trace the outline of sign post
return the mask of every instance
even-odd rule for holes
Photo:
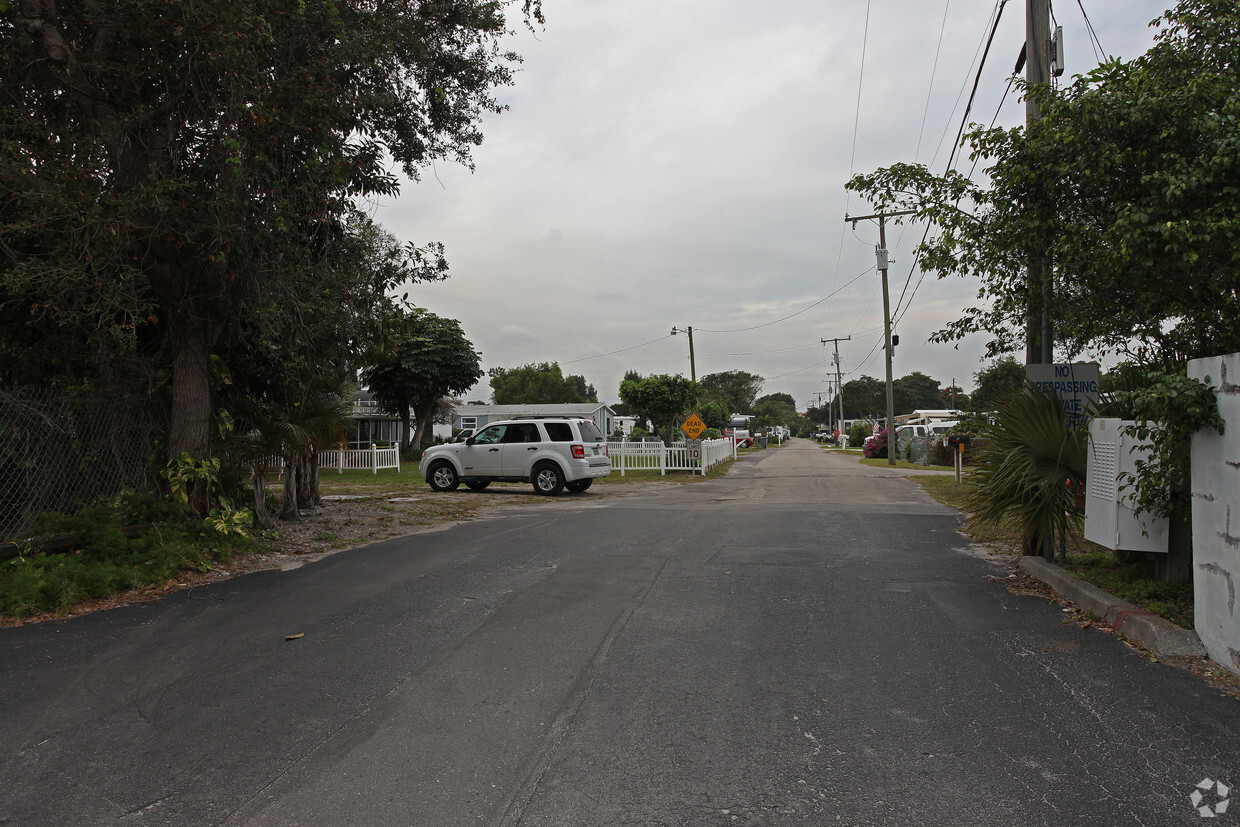
[[[690,463],[697,462],[701,468],[702,456],[702,444],[700,437],[707,427],[698,414],[694,411],[680,426],[687,438],[686,448],[687,454],[687,459]],[[702,475],[706,470],[702,468]]]

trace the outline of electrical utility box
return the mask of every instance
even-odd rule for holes
[[[1124,434],[1123,429],[1133,422],[1112,418],[1092,418],[1089,423],[1090,441],[1087,470],[1084,535],[1086,539],[1113,550],[1119,550],[1166,553],[1168,549],[1168,520],[1144,514],[1139,517],[1129,505],[1131,490],[1120,491],[1124,473],[1135,474],[1135,461],[1148,454],[1148,444]]]

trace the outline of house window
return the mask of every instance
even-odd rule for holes
[[[460,420],[460,429],[471,429],[477,427],[477,416],[462,416]]]

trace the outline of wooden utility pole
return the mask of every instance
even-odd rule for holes
[[[880,242],[876,249],[877,268],[881,271],[882,289],[883,293],[886,383],[886,417],[888,465],[895,466],[893,378],[892,373],[892,341],[888,278],[889,257],[885,242],[885,221],[887,217],[914,214],[916,210],[908,210],[855,217],[846,215],[845,220],[855,226],[857,221],[877,219],[879,224]]]
[[[839,405],[839,426],[838,430],[843,431],[844,416],[842,394],[842,377],[838,346],[838,341],[851,341],[851,336],[840,338],[837,337],[829,339],[824,338],[819,341],[824,344],[830,341],[834,343],[834,357],[836,368],[836,375],[837,398]]]
[[[1049,364],[1053,362],[1053,331],[1050,313],[1052,290],[1049,268],[1045,254],[1040,252],[1035,254],[1028,266],[1028,307],[1026,323],[1026,364]],[[1032,85],[1049,83],[1051,74],[1050,0],[1026,0],[1026,48],[1025,77],[1028,84]],[[1042,118],[1042,114],[1034,99],[1026,97],[1026,119],[1027,129]]]
[[[693,337],[693,327],[689,326],[683,331],[674,326],[671,331],[672,336],[681,332],[686,332],[688,339],[690,360],[691,366],[691,380],[696,382],[696,374]]]

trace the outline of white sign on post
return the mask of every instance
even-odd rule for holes
[[[1072,363],[1068,364],[1026,365],[1026,377],[1042,392],[1056,395],[1062,402],[1070,427],[1075,427],[1086,422],[1097,408],[1099,397],[1100,369],[1098,363]]]
[[[702,441],[694,439],[686,441],[687,451],[687,458],[691,461],[700,461],[702,457]]]

